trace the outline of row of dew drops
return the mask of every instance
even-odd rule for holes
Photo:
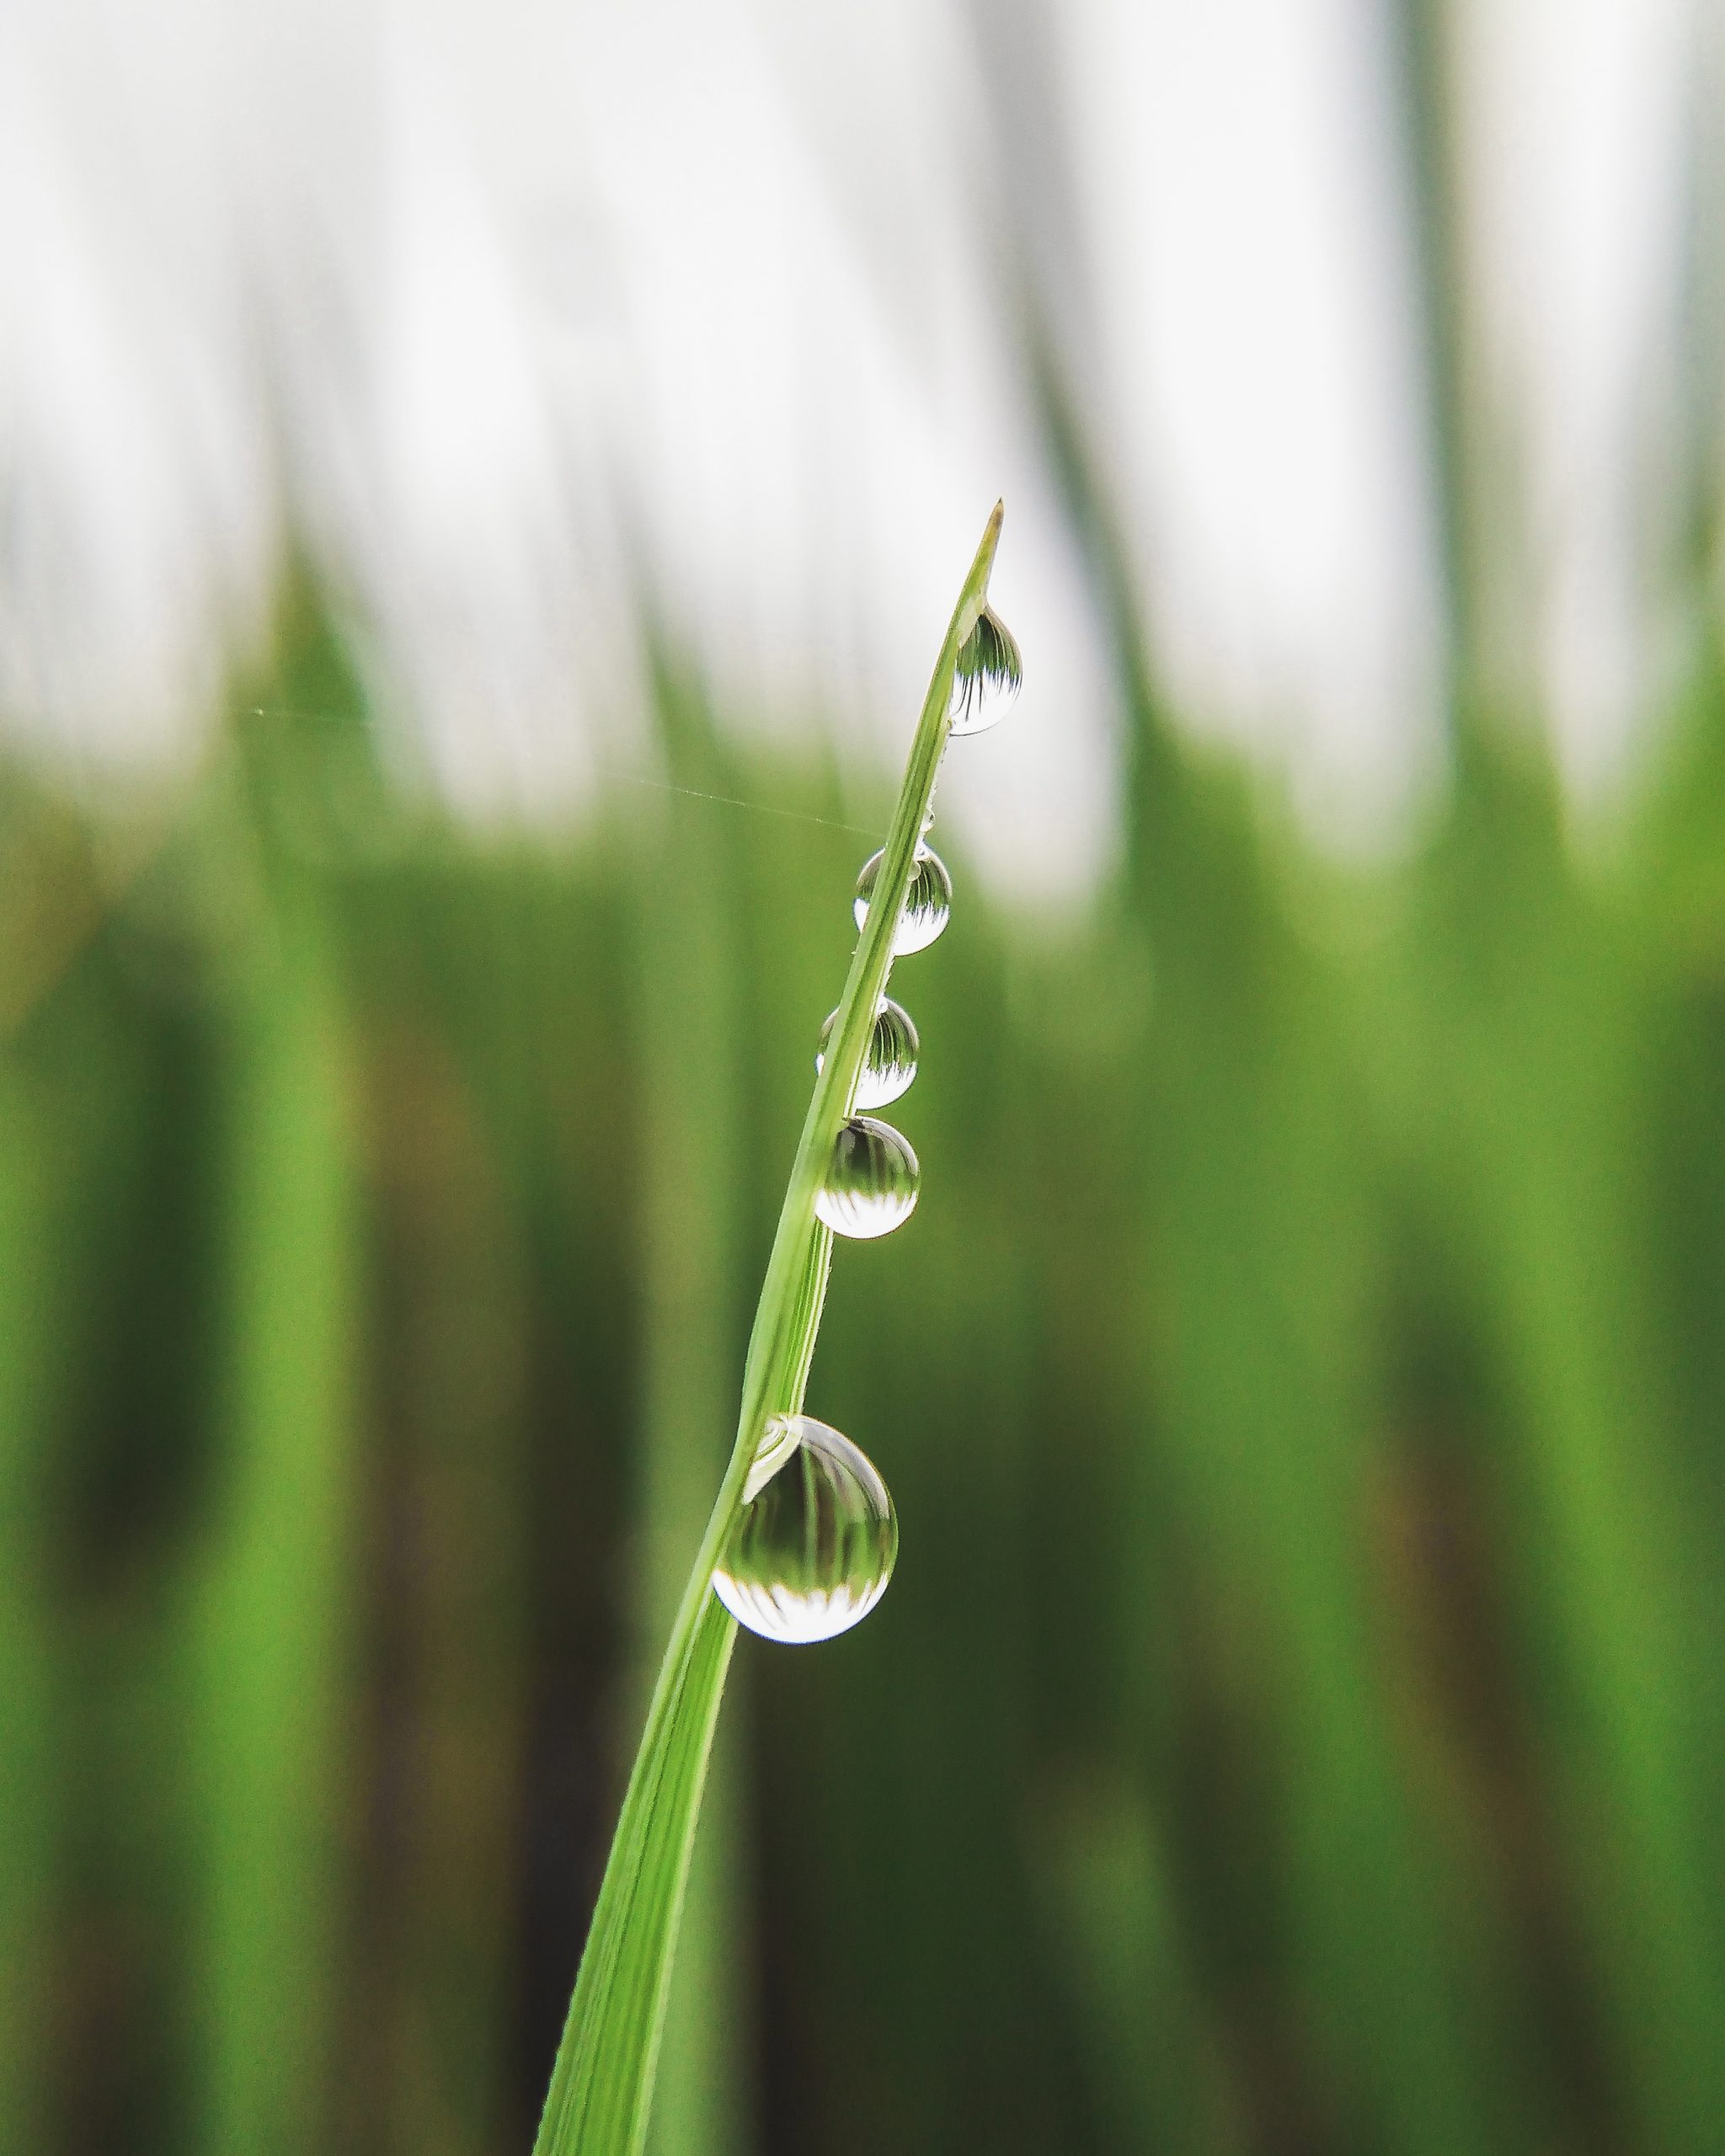
[[[884,1593],[898,1553],[898,1523],[891,1497],[873,1464],[847,1437],[815,1417],[800,1415],[773,1417],[766,1428],[744,1488],[744,1502],[713,1577],[714,1591],[740,1623],[763,1637],[785,1643],[811,1643],[833,1637],[862,1620]],[[864,1241],[884,1235],[908,1219],[918,1199],[919,1163],[906,1138],[868,1112],[899,1100],[916,1078],[921,1043],[913,1021],[896,1001],[881,997],[850,1116],[840,1130],[814,1209],[836,1234]],[[958,654],[950,712],[951,735],[981,733],[1002,717],[1023,680],[1017,643],[985,605]],[[927,948],[946,929],[953,899],[949,873],[925,841],[933,818],[929,809],[892,942],[895,959]],[[852,910],[859,931],[867,921],[884,855],[877,851],[859,874]],[[838,1013],[834,1011],[822,1028],[815,1064],[820,1070]]]

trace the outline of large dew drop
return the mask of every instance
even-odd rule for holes
[[[812,1643],[831,1638],[862,1620],[886,1589],[897,1554],[899,1527],[890,1497],[873,1462],[842,1433],[813,1417],[777,1417],[766,1428],[748,1488],[750,1493],[713,1578],[715,1593],[740,1623],[764,1638],[787,1643]]]
[[[895,929],[893,948],[895,955],[903,956],[921,950],[935,942],[947,926],[952,903],[952,883],[945,866],[930,848],[918,844],[907,896]],[[866,922],[884,855],[879,851],[866,862],[858,878],[853,910],[859,930]]]
[[[920,1043],[916,1027],[902,1006],[886,996],[879,1002],[857,1089],[853,1105],[861,1111],[889,1105],[905,1093],[916,1077]],[[815,1064],[817,1072],[821,1069],[838,1012],[830,1013],[822,1028]]]
[[[836,1233],[854,1239],[874,1239],[889,1232],[906,1220],[916,1204],[921,1167],[909,1142],[893,1128],[868,1116],[855,1116],[840,1128],[825,1178],[814,1201],[816,1213]]]
[[[987,729],[1002,718],[1022,684],[1022,662],[1016,642],[991,608],[985,606],[957,653],[950,708],[950,732],[955,735],[974,734]]]

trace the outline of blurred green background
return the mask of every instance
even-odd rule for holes
[[[839,1251],[809,1406],[864,1444],[895,1491],[904,1540],[892,1592],[857,1632],[813,1651],[740,1644],[698,1854],[653,2134],[656,2156],[1064,2150],[1211,2156],[1513,2156],[1725,2147],[1725,691],[1713,624],[1712,478],[1693,440],[1669,591],[1689,626],[1648,761],[1603,816],[1577,817],[1531,697],[1506,691],[1493,639],[1496,441],[1471,392],[1432,10],[1408,8],[1405,166],[1442,562],[1447,771],[1402,845],[1338,862],[1245,757],[1200,747],[1166,690],[1082,400],[1028,285],[1017,354],[1124,713],[1120,860],[1051,927],[999,903],[941,832],[959,895],[948,936],[895,975],[925,1047],[900,1121],[923,1160],[923,1203],[900,1234]],[[351,606],[294,557],[260,648],[234,664],[218,734],[190,778],[91,793],[14,745],[0,778],[0,2150],[477,2155],[528,2147],[656,1653],[729,1443],[747,1323],[851,927],[850,889],[889,788],[793,746],[749,746],[665,620],[642,614],[664,787],[619,787],[569,828],[488,829],[402,785],[381,748]]]

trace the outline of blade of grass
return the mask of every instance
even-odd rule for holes
[[[0,1305],[0,1672],[6,1702],[0,1761],[0,1961],[12,1977],[0,1990],[0,2153],[18,2156],[45,2145],[49,2136],[45,1994],[56,1892],[59,1702],[55,1699],[55,1657],[45,1582],[41,1433],[51,1380],[46,1352],[58,1315],[50,1306],[51,1267],[43,1260],[51,1226],[51,1163],[42,1119],[23,1073],[9,1062],[0,1064],[0,1275],[8,1284]]]
[[[711,1578],[741,1503],[744,1485],[766,1420],[797,1406],[819,1321],[831,1242],[813,1209],[839,1127],[850,1110],[879,1001],[891,969],[894,935],[950,725],[949,703],[959,648],[981,612],[1003,514],[996,504],[953,612],[915,734],[868,915],[859,938],[799,1141],[750,1337],[736,1442],[676,1616],[607,1864],[536,2143],[536,2156],[633,2156],[644,2143],[657,2047],[700,1796],[735,1625],[711,1592]]]
[[[654,867],[638,894],[638,1021],[641,1052],[643,1357],[638,1634],[642,1702],[649,1695],[660,1652],[680,1603],[689,1554],[702,1533],[731,1411],[742,1172],[735,1134],[740,1126],[740,929],[733,846],[747,839],[706,802],[664,793],[658,801]],[[748,2116],[748,1987],[738,1974],[734,1945],[744,1892],[735,1833],[740,1808],[735,1701],[730,1732],[708,1766],[703,1832],[692,1855],[660,2058],[649,2147],[654,2156],[734,2156],[751,2142]],[[657,670],[659,725],[669,776],[694,792],[733,792],[710,711],[697,688],[664,655]]]
[[[317,924],[281,911],[280,966],[258,969],[235,1015],[227,1085],[228,1342],[223,1420],[231,1447],[220,1498],[194,1569],[187,1643],[206,1873],[196,1978],[206,2017],[191,2147],[287,2152],[317,2146],[323,2132],[342,1846],[339,1822],[348,1557],[354,1268],[342,1028],[327,994]]]
[[[202,1862],[190,1979],[201,2005],[184,2146],[286,2156],[326,2144],[339,1997],[339,1905],[349,1865],[350,1683],[356,1617],[351,1597],[357,1442],[360,1248],[353,1123],[355,1021],[328,875],[314,866],[335,842],[330,806],[363,770],[363,696],[311,578],[298,575],[284,594],[273,680],[282,703],[334,715],[317,734],[247,736],[230,770],[212,778],[204,841],[256,905],[244,958],[221,1004],[212,1123],[221,1337],[214,1383],[222,1452],[184,1573],[181,1633],[194,1809]]]

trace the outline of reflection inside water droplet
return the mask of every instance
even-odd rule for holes
[[[886,1106],[902,1096],[916,1078],[920,1044],[916,1026],[901,1006],[890,998],[883,997],[878,1008],[854,1099],[855,1108],[864,1110]],[[835,1010],[823,1024],[815,1064],[817,1072],[821,1069],[838,1012]]]
[[[1022,660],[1015,641],[993,609],[985,606],[957,653],[950,707],[950,732],[955,735],[973,734],[988,729],[1002,717],[1022,685]]]
[[[839,1129],[825,1179],[814,1202],[816,1213],[835,1232],[855,1239],[874,1239],[894,1230],[910,1216],[916,1203],[920,1169],[915,1151],[900,1132],[870,1116],[855,1116]]]
[[[778,1417],[767,1425],[748,1487],[749,1496],[713,1578],[715,1593],[740,1623],[765,1638],[788,1643],[812,1643],[835,1636],[860,1621],[885,1591],[897,1554],[898,1526],[890,1496],[870,1460],[843,1434],[814,1417]],[[777,1464],[756,1480],[770,1457]]]
[[[893,946],[895,955],[904,956],[927,947],[941,935],[948,923],[952,899],[952,883],[945,866],[931,849],[918,844],[905,901],[895,930]],[[853,911],[859,930],[865,925],[884,855],[879,851],[865,863],[857,881]]]

